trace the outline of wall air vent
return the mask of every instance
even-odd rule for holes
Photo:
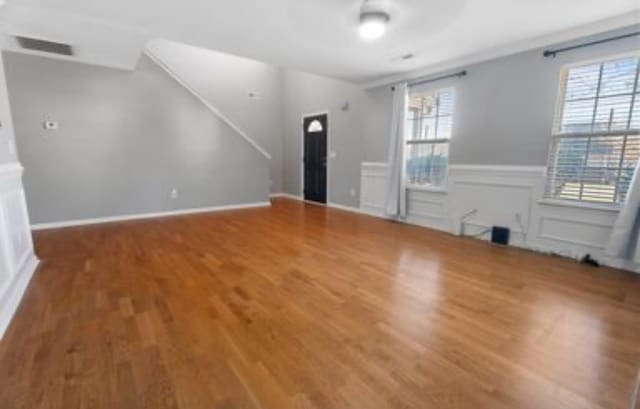
[[[62,43],[39,39],[32,38],[20,36],[15,36],[18,43],[23,49],[38,51],[55,54],[69,56],[73,56],[73,50],[72,46],[68,44]]]

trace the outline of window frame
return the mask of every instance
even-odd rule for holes
[[[413,92],[410,86],[408,92],[407,106],[405,114],[405,132],[403,144],[404,149],[403,162],[403,178],[406,189],[440,192],[446,191],[448,186],[449,172],[449,165],[450,143],[453,137],[456,99],[456,91],[454,86],[450,85],[449,86],[433,87],[426,88],[418,87],[419,91]],[[425,185],[410,182],[406,171],[409,158],[407,153],[412,146],[426,145],[430,145],[434,146],[439,144],[447,144],[448,153],[447,156],[447,169],[444,181],[441,185],[430,183]],[[414,120],[416,124],[420,124],[420,129],[422,129],[422,122],[427,116],[422,116],[417,120],[409,118],[409,107],[412,95],[429,95],[438,96],[446,91],[450,92],[452,99],[451,113],[448,115],[439,115],[439,102],[437,105],[438,109],[433,117],[435,119],[436,129],[435,139],[412,139],[409,133],[407,125],[409,121]],[[439,120],[445,117],[451,118],[451,130],[448,138],[438,138],[437,132]]]
[[[634,115],[634,106],[640,103],[640,51],[631,51],[587,60],[583,60],[563,65],[560,70],[558,81],[556,103],[554,112],[546,175],[545,185],[542,202],[560,202],[575,206],[619,208],[625,202],[618,199],[622,170],[627,168],[623,166],[628,138],[640,135],[640,129],[631,128]],[[579,198],[575,199],[554,195],[549,192],[555,183],[558,159],[557,151],[561,141],[572,138],[587,138],[587,146],[583,163],[580,168],[580,173],[584,174],[589,168],[596,169],[606,169],[618,171],[614,188],[613,198],[612,202],[583,199],[584,179],[580,178],[580,191]],[[605,64],[627,58],[635,58],[639,60],[636,67],[635,80],[632,90],[629,94],[631,96],[626,129],[602,130],[597,129],[596,118],[599,100],[620,95],[600,95],[603,71]],[[593,98],[577,98],[570,101],[566,99],[569,70],[599,64],[598,85]],[[608,137],[622,137],[623,139],[618,165],[615,169],[604,166],[588,166],[591,143],[593,139],[604,138]],[[589,131],[562,132],[562,122],[567,102],[594,99],[594,104]]]

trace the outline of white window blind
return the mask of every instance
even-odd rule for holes
[[[435,91],[425,92],[411,92],[408,106],[406,136],[406,176],[408,185],[429,186],[442,186],[446,182],[448,171],[449,143],[451,137],[453,121],[454,93],[452,87]]]
[[[561,73],[560,96],[554,123],[554,134],[549,158],[548,177],[545,195],[548,198],[617,204],[624,201],[640,154],[640,101],[638,80],[640,70],[639,57],[633,56],[568,68]]]

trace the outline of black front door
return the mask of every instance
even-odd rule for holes
[[[322,203],[327,203],[327,114],[309,117],[305,117],[303,122],[304,130],[304,151],[303,155],[304,171],[304,199]]]

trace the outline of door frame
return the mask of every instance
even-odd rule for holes
[[[300,169],[301,175],[300,196],[303,201],[307,203],[323,206],[326,206],[330,204],[330,181],[331,179],[330,174],[331,149],[330,126],[330,114],[329,110],[324,110],[324,111],[302,114],[300,124],[301,130]],[[313,201],[308,201],[304,199],[305,178],[304,150],[305,146],[304,143],[305,133],[304,120],[310,117],[320,116],[321,115],[326,115],[326,131],[327,149],[326,172],[326,203],[322,203]]]

